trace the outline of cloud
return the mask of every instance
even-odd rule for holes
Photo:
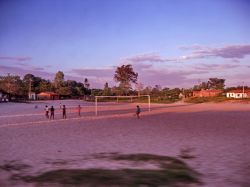
[[[184,50],[200,50],[208,48],[201,45],[195,44],[196,45],[184,46],[180,46],[179,49]]]
[[[37,71],[43,71],[44,69],[45,68],[37,67],[33,67],[30,69]]]
[[[150,53],[151,54],[135,55],[136,56],[126,58],[125,61],[132,62],[132,63],[145,62],[164,62],[167,60],[163,58],[159,55],[158,54],[154,54]]]
[[[20,66],[24,67],[23,66],[29,67],[30,65],[26,63],[22,62],[15,62],[14,65]]]
[[[145,62],[161,62],[159,63],[164,62],[178,61],[182,59],[172,58],[165,58],[159,55],[160,54],[152,53],[144,53],[146,54],[131,56],[133,57],[129,57],[122,59],[122,63],[125,64],[123,63],[128,63],[133,64]]]
[[[54,77],[54,74],[49,72],[43,71],[42,72],[42,68],[33,68],[29,69],[25,68],[25,69],[20,67],[12,66],[10,66],[0,65],[0,74],[2,75],[6,75],[8,73],[17,75],[24,76],[24,75],[29,73],[32,74],[36,76],[44,77],[50,79]]]
[[[204,73],[204,71],[192,71],[194,70],[186,71],[168,71],[164,69],[155,69],[153,70],[148,70],[141,72],[139,72],[139,82],[143,83],[145,85],[149,85],[153,86],[156,85],[160,85],[163,87],[171,87],[169,88],[178,87],[189,87],[194,84],[197,80],[198,79],[190,78],[189,79],[189,75]]]
[[[134,69],[141,70],[145,70],[150,69],[154,66],[152,64],[138,63],[137,63],[133,65]]]
[[[199,64],[193,67],[193,68],[197,70],[211,71],[212,70],[221,70],[219,71],[224,70],[237,68],[242,66],[239,64]]]
[[[168,62],[181,62],[189,60],[207,58],[215,57],[213,58],[219,57],[228,59],[232,59],[235,62],[239,62],[239,59],[241,59],[248,55],[250,55],[250,45],[229,45],[227,46],[214,48],[205,46],[197,45],[192,45],[190,46],[180,46],[179,48],[182,50],[189,50],[193,51],[190,54],[184,55],[177,57],[171,58],[167,57],[163,57],[158,54],[152,53],[137,55],[130,57],[124,58],[122,61],[123,64],[126,63],[134,64],[147,62],[148,63],[161,62],[159,63]]]
[[[4,56],[0,56],[0,60],[13,61],[21,62],[24,61],[29,61],[33,58],[29,57],[14,57]]]
[[[248,55],[250,55],[250,45],[230,45],[219,48],[203,47],[202,46],[194,48],[195,47],[190,46],[189,50],[190,49],[194,51],[189,55],[184,56],[180,57],[184,60],[195,59],[197,59],[211,57],[231,58],[234,59],[241,59]],[[188,49],[188,47],[185,48]]]

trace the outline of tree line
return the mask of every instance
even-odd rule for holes
[[[62,96],[69,97],[89,95],[91,94],[90,85],[90,84],[87,78],[84,79],[84,83],[75,81],[76,80],[64,80],[64,74],[62,71],[58,71],[55,75],[54,80],[52,81],[44,79],[40,77],[38,77],[32,74],[25,74],[22,80],[21,77],[17,75],[12,75],[8,74],[7,76],[0,76],[0,91],[7,93],[9,97],[22,98],[27,99],[30,92],[40,93],[41,92],[54,92]]]
[[[64,74],[62,71],[58,71],[55,75],[53,82],[31,74],[26,74],[21,80],[20,76],[14,75],[0,76],[0,91],[3,91],[7,93],[11,96],[22,97],[28,97],[28,93],[32,91],[36,93],[45,92],[54,92],[66,98],[84,96],[88,95],[99,96],[101,95],[106,96],[129,95],[150,95],[153,97],[161,99],[177,99],[181,96],[186,97],[192,96],[192,92],[204,89],[205,90],[209,90],[213,89],[218,90],[225,90],[225,79],[213,78],[209,78],[208,82],[202,82],[188,89],[184,88],[173,88],[173,89],[166,87],[162,88],[160,85],[156,85],[153,87],[149,86],[145,86],[141,83],[138,82],[138,73],[135,72],[131,64],[118,66],[113,77],[118,84],[118,86],[109,87],[108,82],[104,83],[103,89],[91,89],[90,84],[87,78],[84,79],[83,82],[78,82],[74,80],[64,80]]]

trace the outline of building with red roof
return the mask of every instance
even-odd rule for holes
[[[38,100],[39,99],[46,100],[52,100],[59,99],[59,94],[57,94],[53,92],[42,92],[38,94],[37,95]]]
[[[213,97],[217,96],[223,92],[222,90],[201,90],[199,91],[193,91],[193,97]]]

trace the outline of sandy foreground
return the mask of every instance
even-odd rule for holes
[[[150,113],[146,104],[140,104],[142,108],[142,114],[140,119],[135,118],[136,103],[100,103],[98,109],[98,116],[95,116],[94,104],[75,100],[51,101],[35,102],[28,104],[20,103],[0,103],[0,166],[8,163],[25,164],[33,167],[26,172],[33,173],[60,168],[123,168],[125,163],[113,162],[103,159],[96,159],[91,156],[102,153],[120,153],[124,154],[135,153],[147,153],[151,154],[178,157],[183,150],[187,150],[194,158],[184,160],[190,167],[202,174],[201,176],[202,186],[217,187],[245,187],[250,186],[250,104],[243,103],[201,104],[188,104],[184,103],[168,104],[152,104]],[[0,186],[33,186],[33,184],[24,184],[9,180],[10,174],[17,171],[0,170]],[[56,107],[55,120],[47,120],[44,115],[44,108],[45,104]],[[60,102],[67,106],[67,119],[63,119],[59,106]],[[83,108],[79,118],[76,107],[80,104]],[[145,168],[154,168],[149,163]],[[137,167],[135,164],[130,167]]]

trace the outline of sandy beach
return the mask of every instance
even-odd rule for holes
[[[66,101],[51,101],[35,102],[27,104],[23,103],[0,103],[0,165],[2,166],[7,163],[23,164],[31,167],[27,169],[26,173],[34,173],[61,168],[124,168],[124,162],[112,162],[106,159],[97,159],[92,155],[116,153],[128,154],[141,153],[170,156],[179,158],[182,151],[187,151],[192,158],[183,160],[192,168],[201,174],[200,179],[203,184],[194,184],[194,186],[219,187],[245,187],[250,186],[249,178],[250,170],[250,104],[244,103],[225,103],[189,104],[185,103],[165,104],[152,104],[150,113],[146,104],[141,104],[142,114],[140,120],[134,116],[136,103],[100,103],[98,109],[98,116],[95,116],[94,103],[72,100]],[[16,181],[10,180],[10,176],[21,171],[8,171],[2,167],[0,171],[0,186],[35,186],[31,183],[28,184]],[[46,120],[44,113],[45,104],[55,106],[56,112],[55,120]],[[62,119],[59,102],[67,106],[67,119]],[[79,118],[76,107],[79,103],[83,107]],[[143,168],[151,168],[155,165],[145,164]],[[139,167],[134,164],[130,167]]]

